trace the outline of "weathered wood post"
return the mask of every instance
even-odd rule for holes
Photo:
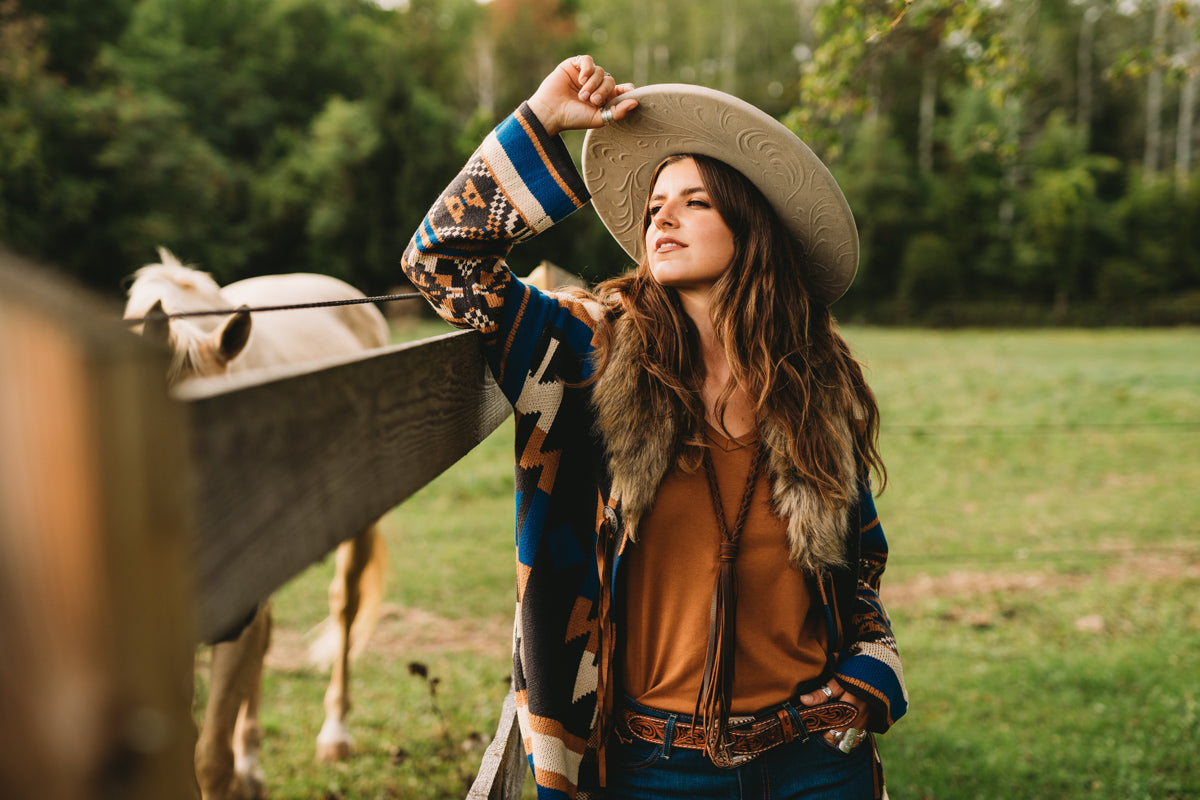
[[[171,800],[193,796],[192,759],[194,732],[190,711],[193,642],[185,553],[186,497],[186,434],[179,406],[168,399],[164,379],[167,356],[125,331],[118,312],[22,258],[0,250],[0,560],[0,796],[10,800]]]
[[[503,702],[496,734],[484,754],[475,780],[467,795],[465,800],[519,800],[529,771],[520,729],[517,720],[515,695],[510,691]]]

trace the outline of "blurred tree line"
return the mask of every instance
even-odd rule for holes
[[[425,210],[488,130],[529,94],[552,65],[575,52],[590,52],[622,81],[700,83],[737,94],[784,120],[823,157],[846,191],[859,224],[863,255],[857,285],[835,308],[841,318],[927,324],[1200,322],[1200,172],[1194,164],[1200,48],[1200,2],[1192,0],[592,0],[412,0],[388,7],[362,0],[0,0],[0,242],[58,265],[101,291],[119,293],[121,280],[163,245],[225,282],[253,274],[301,270],[337,275],[374,294],[397,282],[399,255]],[[513,253],[519,274],[545,257],[596,280],[629,266],[593,215],[581,213]]]

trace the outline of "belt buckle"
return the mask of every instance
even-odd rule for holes
[[[708,741],[708,748],[710,759],[714,765],[720,768],[733,768],[745,764],[786,740],[782,724],[777,717],[767,717],[763,718],[752,716],[748,717],[731,718],[730,722],[737,721],[737,726],[730,725],[723,742]]]
[[[734,753],[733,748],[733,741],[727,735],[722,742],[709,742],[708,753],[711,761],[717,768],[728,769],[738,767],[754,758],[759,753]]]

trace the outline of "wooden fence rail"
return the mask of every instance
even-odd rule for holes
[[[193,382],[176,394],[187,407],[191,432],[197,589],[197,629],[202,637],[212,636],[240,620],[253,605],[442,473],[494,430],[512,412],[482,360],[474,333],[460,332],[345,360],[240,375],[232,387],[227,381]]]
[[[455,333],[350,359],[238,376],[234,383],[195,382],[169,398],[165,389],[166,355],[126,331],[114,309],[12,253],[0,251],[0,619],[0,798],[160,800],[191,795],[190,686],[184,686],[194,644],[226,630],[280,586],[439,475],[493,431],[512,412],[483,362],[474,333]],[[469,798],[518,798],[526,769],[511,694]]]

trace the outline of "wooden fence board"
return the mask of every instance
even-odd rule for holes
[[[24,259],[0,250],[0,468],[0,796],[8,800],[152,800],[190,797],[195,788],[190,761],[195,732],[190,713],[193,636],[188,624],[186,461],[181,408],[168,398],[165,385],[166,355],[123,330],[118,312]]]
[[[500,717],[495,736],[483,755],[479,772],[465,800],[520,800],[528,770],[522,738],[517,719],[515,695],[511,690],[503,701]]]
[[[188,405],[192,443],[194,530],[196,541],[197,630],[203,639],[220,634],[291,577],[329,553],[341,541],[361,531],[457,461],[496,428],[512,412],[482,359],[475,332],[459,332],[344,360],[277,368],[224,380],[188,383],[176,395]]]

